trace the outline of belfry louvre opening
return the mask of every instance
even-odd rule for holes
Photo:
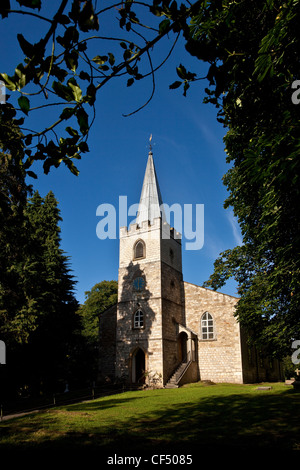
[[[137,242],[134,249],[134,258],[137,259],[145,257],[145,246],[144,244],[141,240]]]

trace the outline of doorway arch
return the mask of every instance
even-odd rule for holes
[[[137,348],[134,352],[132,358],[132,382],[134,383],[143,384],[145,383],[145,379],[146,361],[145,353],[142,348]]]
[[[188,349],[187,344],[188,340],[188,336],[186,332],[182,331],[178,336],[178,353],[179,361],[182,362],[186,361],[187,359],[187,355]]]

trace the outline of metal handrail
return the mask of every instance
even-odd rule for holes
[[[191,363],[192,361],[190,357],[190,350],[187,354],[186,358],[182,362],[179,367],[183,364],[186,363],[186,365],[183,370],[178,377],[176,374],[176,383],[177,385],[185,373],[187,369]]]

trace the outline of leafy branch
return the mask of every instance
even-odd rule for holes
[[[132,87],[135,82],[151,75],[152,87],[150,96],[143,105],[123,116],[130,116],[144,108],[153,98],[155,91],[155,72],[164,65],[170,56],[182,31],[187,30],[187,22],[193,6],[188,7],[183,3],[178,7],[176,1],[158,0],[148,3],[130,0],[114,2],[96,11],[95,4],[92,0],[72,0],[71,6],[67,0],[61,1],[52,19],[27,9],[42,9],[43,0],[18,0],[21,9],[10,9],[10,0],[6,0],[0,7],[2,18],[17,14],[28,15],[38,21],[51,23],[45,35],[32,44],[20,32],[17,37],[21,49],[24,55],[24,61],[17,66],[13,75],[2,73],[0,77],[10,91],[19,93],[18,106],[13,106],[14,96],[10,98],[11,104],[17,113],[21,111],[24,117],[17,121],[22,126],[32,111],[51,106],[54,109],[67,104],[54,121],[44,128],[27,133],[23,128],[27,159],[24,163],[26,171],[37,160],[42,160],[45,173],[53,166],[58,167],[63,161],[75,175],[79,173],[73,161],[89,150],[87,142],[90,128],[95,119],[95,106],[98,92],[113,79],[127,76],[126,87]],[[156,45],[171,34],[176,34],[169,52],[159,65],[153,65],[152,52]],[[122,35],[118,36],[89,35],[90,31],[98,31],[101,20],[105,21],[104,15],[110,15],[108,19],[121,28]],[[100,43],[100,47],[108,41],[120,45],[112,50],[98,53],[94,58],[90,56],[91,41]],[[184,95],[190,82],[196,80],[196,74],[185,73],[181,65],[181,77],[184,81]],[[145,13],[152,23],[146,24],[137,17]],[[48,136],[55,132],[55,141]],[[143,56],[149,64],[144,65]],[[68,125],[63,128],[64,121]],[[117,11],[117,24],[115,17]]]

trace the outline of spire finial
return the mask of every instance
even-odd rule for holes
[[[151,133],[149,140],[149,144],[150,142],[149,147],[149,152],[152,152],[152,142],[151,144],[152,140],[152,135]]]

